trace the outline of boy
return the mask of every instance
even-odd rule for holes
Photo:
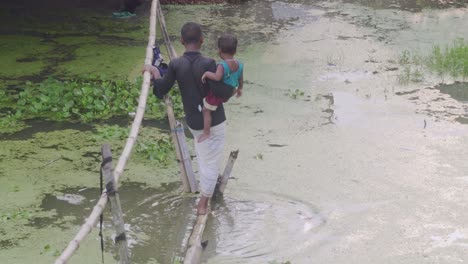
[[[162,98],[172,87],[177,79],[181,95],[187,125],[196,140],[203,132],[203,117],[202,113],[203,99],[207,95],[208,89],[222,93],[223,90],[227,90],[223,83],[210,81],[207,82],[208,88],[201,81],[202,74],[207,71],[216,72],[216,64],[213,59],[202,56],[199,50],[203,42],[203,36],[200,24],[189,22],[184,24],[181,30],[181,41],[185,48],[183,56],[173,59],[169,64],[167,72],[162,79],[159,72],[156,67],[149,65],[145,65],[143,69],[150,72],[154,79],[154,93],[158,98]],[[197,214],[206,214],[208,200],[212,196],[219,174],[219,162],[222,157],[225,141],[225,123],[226,117],[222,103],[216,110],[212,112],[212,120],[211,135],[209,139],[200,143],[195,140],[195,148],[199,164],[201,196],[197,208]]]

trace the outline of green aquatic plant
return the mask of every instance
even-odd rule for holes
[[[117,125],[113,125],[111,126],[99,126],[96,128],[97,132],[98,133],[94,135],[94,137],[97,141],[117,139],[122,140],[127,138],[129,134],[129,129],[126,127],[121,127]]]
[[[292,90],[293,89],[288,89],[284,94],[292,99],[298,99],[300,97],[304,96],[304,92],[298,89]]]
[[[30,211],[23,209],[19,209],[13,212],[3,213],[0,218],[2,221],[19,220],[23,219],[27,220],[31,218],[32,217],[32,213]]]
[[[35,118],[42,118],[57,121],[71,121],[90,122],[96,120],[108,119],[113,116],[125,116],[136,111],[139,97],[142,78],[137,78],[133,83],[125,80],[110,80],[103,76],[89,76],[83,79],[58,80],[53,78],[49,78],[40,83],[36,83],[26,82],[24,89],[14,98],[15,102],[15,106],[10,109],[8,113],[0,116],[0,130],[3,132],[8,132],[21,124],[21,120],[25,120]],[[146,116],[157,119],[163,119],[166,115],[166,109],[163,101],[158,99],[150,93],[147,100],[146,111]],[[178,89],[172,89],[170,93],[173,100],[174,112],[177,118],[183,117],[183,108]]]
[[[410,65],[406,65],[403,69],[403,70],[398,76],[398,82],[401,84],[406,85],[412,82],[414,82],[414,83],[423,81],[424,76],[420,68],[415,68]]]
[[[456,39],[451,46],[446,46],[445,49],[442,48],[438,45],[434,46],[431,53],[428,57],[427,62],[428,67],[432,70],[436,72],[440,75],[449,74],[454,77],[461,77],[465,78],[468,77],[468,42],[464,41],[464,39]]]
[[[136,152],[145,156],[149,159],[155,161],[161,165],[165,166],[169,165],[169,164],[173,157],[173,145],[168,135],[162,135],[160,138],[151,140],[146,140],[138,143],[136,148]]]
[[[9,111],[4,115],[0,114],[0,131],[4,133],[12,133],[17,131],[23,128],[25,123],[21,121],[21,120],[23,116],[22,112],[19,110],[14,113],[11,113],[11,111]]]

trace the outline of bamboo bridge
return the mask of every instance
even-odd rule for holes
[[[102,146],[101,152],[102,156],[101,173],[105,180],[105,186],[98,201],[90,214],[75,236],[54,263],[63,264],[68,262],[87,236],[98,223],[108,202],[110,202],[113,222],[116,233],[115,242],[119,252],[119,263],[124,264],[132,263],[125,233],[123,215],[118,192],[118,184],[136,141],[144,115],[151,81],[150,73],[146,70],[143,74],[143,80],[136,113],[125,146],[114,170],[112,170],[112,155],[110,146],[106,144]],[[192,193],[198,193],[198,188],[186,142],[183,125],[174,117],[173,105],[170,96],[164,98],[170,126],[172,139],[178,160],[181,181],[185,192]],[[153,60],[153,49],[156,44],[156,30],[158,20],[160,26],[165,45],[171,60],[178,56],[170,40],[161,6],[159,0],[152,0],[150,16],[149,35],[146,51],[145,64],[151,64]],[[203,215],[198,215],[187,243],[187,248],[183,264],[194,264],[199,263],[203,252],[202,236],[210,213]],[[223,174],[219,177],[215,195],[223,194],[239,151],[232,151],[229,158]]]

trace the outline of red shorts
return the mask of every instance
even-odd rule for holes
[[[222,97],[217,97],[210,91],[209,91],[207,96],[203,99],[204,107],[212,111],[215,111],[219,105],[220,105],[223,103],[228,101],[230,99],[220,98]]]

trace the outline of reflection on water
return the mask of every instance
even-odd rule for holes
[[[268,42],[272,41],[280,31],[295,25],[301,25],[315,21],[320,18],[310,14],[314,9],[322,9],[316,6],[316,1],[276,1],[260,0],[258,1],[249,1],[240,5],[226,5],[221,8],[212,8],[208,17],[201,21],[205,29],[206,36],[205,47],[206,50],[216,50],[216,38],[225,31],[230,31],[239,36],[239,48],[242,49],[249,45]],[[212,18],[216,18],[215,22]]]

